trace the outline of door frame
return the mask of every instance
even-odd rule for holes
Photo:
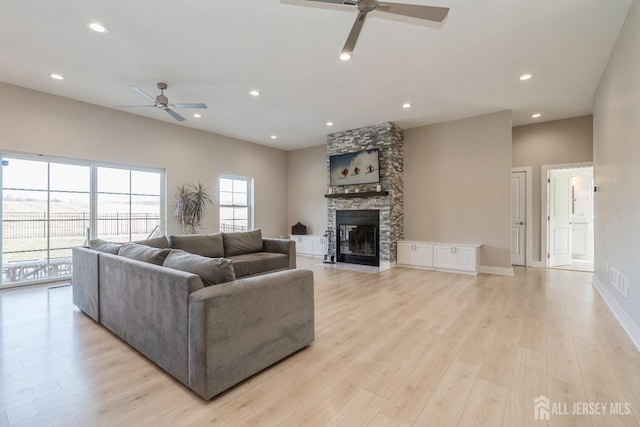
[[[533,243],[532,234],[533,226],[532,221],[533,217],[532,202],[532,184],[533,170],[531,166],[527,167],[513,167],[511,172],[524,172],[526,177],[525,182],[525,189],[526,193],[525,200],[525,267],[531,267],[533,262]]]
[[[549,255],[548,238],[548,223],[547,218],[549,214],[548,209],[548,182],[550,170],[563,169],[568,169],[589,167],[593,167],[593,162],[580,162],[576,163],[554,164],[541,166],[541,215],[540,219],[541,259],[541,263],[544,268],[548,268]]]

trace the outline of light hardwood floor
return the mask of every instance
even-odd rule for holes
[[[314,270],[316,302],[316,343],[266,370],[209,402],[201,399],[72,306],[70,287],[0,292],[0,426],[89,425],[129,426],[134,425],[173,426],[213,424],[236,426],[307,426],[324,425],[347,426],[563,426],[637,426],[640,419],[640,355],[590,283],[590,274],[570,271],[517,268],[515,278],[487,275],[475,277],[398,268],[375,274],[324,268],[314,260],[300,258],[300,264]],[[542,394],[571,412],[574,402],[631,404],[632,415],[551,415],[550,422],[534,421],[534,399]]]

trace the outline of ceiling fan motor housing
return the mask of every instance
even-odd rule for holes
[[[370,12],[374,10],[378,7],[378,3],[377,0],[361,0],[357,2],[357,9],[361,12]]]
[[[168,102],[168,98],[163,94],[161,94],[156,97],[156,103],[161,105],[162,106],[167,106]]]

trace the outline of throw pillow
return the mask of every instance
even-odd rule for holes
[[[159,236],[161,237],[147,239],[133,242],[139,244],[151,247],[162,249],[170,248],[170,247],[167,236]]]
[[[193,235],[173,235],[169,236],[170,247],[174,249],[180,249],[190,253],[212,258],[223,257],[224,253],[223,239],[222,234],[218,233],[219,234]]]
[[[224,256],[226,257],[263,251],[263,247],[262,234],[260,229],[244,232],[223,233],[224,249]]]
[[[122,245],[121,243],[110,242],[100,239],[94,239],[89,242],[90,249],[106,253],[117,255]]]
[[[236,277],[232,265],[232,261],[224,258],[210,258],[188,253],[180,250],[173,250],[167,257],[164,262],[163,266],[195,274],[199,275],[204,285],[209,286],[234,281]]]
[[[119,255],[128,258],[137,260],[158,265],[162,265],[172,249],[160,249],[134,243],[124,243],[117,254]]]

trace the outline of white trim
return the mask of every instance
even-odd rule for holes
[[[533,172],[532,167],[520,167],[512,168],[512,172],[525,172],[526,176],[525,183],[526,187],[525,216],[525,265],[529,267],[533,266],[533,230],[532,189],[532,182]]]
[[[541,243],[540,247],[541,257],[541,261],[544,268],[548,267],[548,255],[549,251],[548,246],[548,233],[547,218],[549,214],[548,211],[548,188],[549,170],[581,168],[588,167],[593,167],[593,162],[579,162],[577,163],[543,165],[541,167],[541,201],[540,233]]]
[[[477,276],[478,272],[479,271],[475,271],[459,270],[453,269],[435,268],[434,271],[439,272],[452,273],[466,275],[470,275]]]
[[[592,277],[592,283],[604,300],[609,308],[632,341],[638,350],[640,351],[640,327],[634,322],[617,302],[606,287],[594,274]]]
[[[544,262],[538,261],[533,261],[531,267],[538,268],[546,268],[546,266]]]
[[[509,268],[489,266],[479,266],[478,272],[481,273],[498,275],[509,276],[514,276],[514,272],[513,268]]]

